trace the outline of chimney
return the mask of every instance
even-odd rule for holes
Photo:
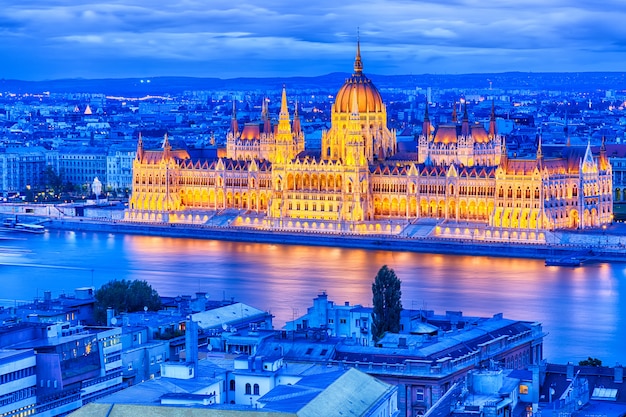
[[[192,364],[194,371],[194,375],[197,375],[198,359],[198,327],[197,322],[195,322],[190,318],[186,321],[185,340],[185,348],[186,362]]]
[[[574,365],[572,362],[568,362],[566,366],[566,380],[568,381],[572,381],[574,377]]]
[[[115,310],[114,309],[109,307],[106,311],[106,324],[109,328],[110,327],[113,325],[112,320],[114,317]]]
[[[254,366],[255,370],[262,371],[263,369],[263,357],[261,356],[255,356],[254,359]]]
[[[400,337],[399,340],[398,347],[401,348],[407,348],[407,341],[406,337]]]
[[[624,371],[622,366],[618,364],[614,367],[614,383],[623,383]]]

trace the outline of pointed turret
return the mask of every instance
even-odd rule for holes
[[[279,117],[279,120],[282,120],[286,118],[287,120],[289,119],[289,115],[288,111],[287,102],[286,88],[284,84],[283,84],[281,100],[281,105]]]
[[[263,131],[264,133],[269,135],[271,132],[271,123],[269,115],[268,105],[268,101],[265,97],[263,100],[261,117],[263,124]]]
[[[605,170],[607,170],[609,166],[609,162],[607,156],[606,145],[605,141],[605,137],[603,134],[600,150],[600,155],[599,159],[600,169]]]
[[[168,134],[166,133],[165,132],[163,144],[162,146],[163,150],[163,159],[167,159],[170,157],[171,147],[170,143],[169,142]]]
[[[489,137],[494,138],[496,135],[496,125],[495,108],[495,104],[493,100],[492,101],[492,105],[490,118],[489,129]]]
[[[462,123],[462,135],[467,137],[468,135],[469,137],[469,120],[467,110],[467,102],[465,102],[464,105],[464,111]]]
[[[542,141],[542,137],[540,134],[538,137],[538,143],[537,147],[536,158],[537,164],[540,170],[543,166],[543,160]]]
[[[292,125],[292,130],[295,134],[299,134],[302,130],[299,116],[298,107],[298,102],[296,99],[294,113],[294,117]]]
[[[236,107],[236,102],[237,101],[233,100],[232,107],[232,112],[231,125],[230,130],[234,137],[238,136],[239,131],[237,118]]]
[[[291,133],[291,128],[289,118],[290,118],[287,105],[287,100],[286,89],[285,85],[283,85],[280,111],[279,115],[278,130],[279,133]],[[286,137],[281,139],[286,140]]]
[[[428,103],[426,103],[424,117],[423,123],[422,134],[428,139],[430,138],[431,126],[429,118],[428,107]]]
[[[568,114],[566,110],[565,116],[564,133],[564,134],[566,138],[566,146],[568,147],[571,145],[569,132],[568,121]]]
[[[500,159],[500,164],[506,171],[506,168],[508,164],[508,153],[506,145],[506,140],[504,136],[502,136],[501,154]]]
[[[593,157],[593,152],[592,154],[590,140],[588,141],[584,157],[581,161],[581,169],[583,173],[597,172],[597,167]]]
[[[143,159],[144,150],[143,145],[142,135],[140,131],[139,133],[137,145],[136,155],[136,159],[140,161]]]

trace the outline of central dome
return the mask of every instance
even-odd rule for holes
[[[359,113],[376,112],[382,112],[384,108],[383,102],[380,93],[371,81],[362,72],[363,68],[360,53],[360,44],[358,43],[353,75],[348,79],[337,93],[335,103],[332,110],[337,113],[352,113],[353,90],[356,90],[356,95]]]

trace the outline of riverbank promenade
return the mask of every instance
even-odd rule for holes
[[[377,224],[382,226],[369,233],[353,232],[347,226],[340,232],[336,231],[307,229],[300,225],[271,230],[266,226],[261,215],[232,210],[213,211],[189,213],[185,222],[136,222],[125,220],[123,206],[111,206],[84,208],[73,206],[61,207],[48,205],[2,204],[0,208],[0,217],[17,216],[25,220],[43,224],[49,229],[122,233],[174,237],[242,241],[264,243],[341,247],[437,253],[548,259],[575,258],[584,263],[607,261],[626,261],[626,224],[617,222],[602,228],[589,230],[523,231],[495,230],[479,223],[465,222],[460,223],[423,219],[408,221],[378,219]],[[7,232],[0,232],[0,237],[7,236]]]

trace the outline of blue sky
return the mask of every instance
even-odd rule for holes
[[[622,71],[626,69],[626,8],[622,0],[419,0],[320,0],[304,2],[291,0],[121,0],[115,1],[81,0],[0,0],[0,78],[35,80],[70,78],[185,76],[231,78],[246,76],[311,76],[352,69],[357,29],[360,28],[364,72],[371,74],[403,74],[523,71]]]

